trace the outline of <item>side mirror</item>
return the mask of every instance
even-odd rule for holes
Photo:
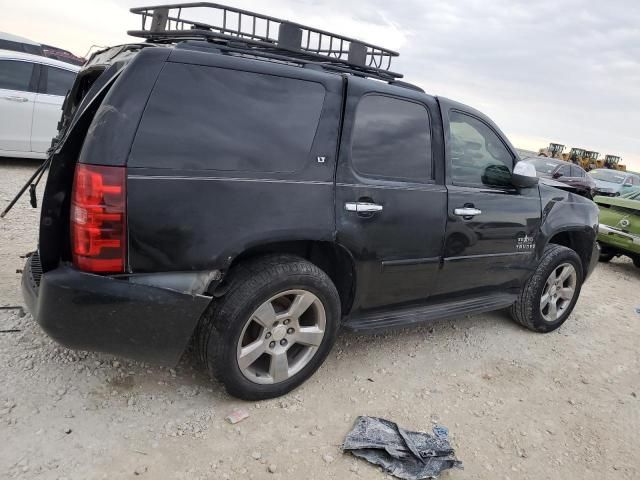
[[[536,186],[539,180],[534,166],[530,163],[519,161],[521,162],[516,163],[512,173],[511,184],[517,188],[528,188]]]
[[[555,173],[551,176],[555,179],[559,178],[563,176],[561,172],[557,172]]]

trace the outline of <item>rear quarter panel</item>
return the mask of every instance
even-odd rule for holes
[[[150,272],[225,269],[235,256],[252,247],[278,241],[305,240],[333,241],[335,226],[333,206],[335,165],[342,104],[343,81],[341,77],[298,68],[203,53],[176,50],[160,76],[141,122],[128,162],[128,204],[129,264],[131,272]],[[210,95],[223,94],[229,85],[202,81],[205,76],[215,80],[217,73],[230,71],[256,73],[280,78],[301,79],[321,85],[326,92],[310,151],[296,159],[294,171],[263,171],[259,168],[237,171],[219,168],[226,155],[233,155],[233,146],[253,141],[261,133],[240,128],[222,138],[207,128],[207,115],[232,115],[228,112],[203,109],[201,103],[211,101]],[[198,110],[198,119],[185,117],[178,120],[186,129],[198,128],[200,133],[166,130],[160,121],[177,111]],[[233,116],[245,115],[250,124],[260,115],[262,106],[257,104],[251,111],[233,112]],[[291,139],[271,138],[275,150]],[[255,159],[244,159],[246,166],[260,161],[258,152]],[[206,95],[200,95],[201,89],[211,89]],[[265,156],[273,156],[273,151],[263,151]],[[168,156],[161,145],[172,152]]]

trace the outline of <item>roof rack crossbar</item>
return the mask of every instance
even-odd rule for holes
[[[353,69],[362,75],[388,79],[402,78],[402,75],[391,71],[391,59],[398,56],[397,52],[381,47],[344,36],[280,19],[236,8],[208,2],[193,2],[180,4],[168,4],[153,6],[132,8],[130,11],[141,16],[141,30],[128,31],[130,35],[144,38],[153,42],[167,42],[185,39],[203,38],[216,43],[226,43],[240,40],[252,49],[254,55],[259,55],[261,49],[279,50],[280,54],[292,56],[298,61],[308,60],[315,63],[338,66],[345,70]],[[185,18],[185,13],[195,13],[196,9],[208,19],[208,23]]]

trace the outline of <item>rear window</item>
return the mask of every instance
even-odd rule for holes
[[[324,87],[317,83],[269,75],[210,67],[168,63],[164,68],[153,91],[146,109],[132,149],[129,166],[138,166],[203,170],[270,172],[290,172],[300,169],[309,155],[320,117],[325,95]]]

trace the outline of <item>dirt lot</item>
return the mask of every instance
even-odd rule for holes
[[[383,416],[411,429],[430,430],[434,421],[449,427],[463,469],[444,474],[445,479],[640,479],[640,315],[634,311],[639,305],[640,270],[625,260],[615,260],[609,265],[600,265],[584,289],[574,314],[559,331],[543,336],[519,328],[502,312],[438,322],[421,328],[374,336],[342,335],[327,362],[306,385],[284,398],[252,404],[230,398],[218,384],[212,384],[188,355],[174,370],[147,365],[105,355],[65,350],[48,339],[28,315],[20,317],[17,312],[0,311],[0,330],[19,330],[0,334],[0,478],[53,479],[151,478],[156,479],[221,479],[234,478],[313,479],[386,478],[379,470],[340,452],[339,445],[358,414]],[[16,271],[24,261],[17,257],[35,247],[37,215],[24,198],[8,218],[0,222],[0,306],[22,303]],[[4,207],[20,183],[35,169],[34,163],[0,161],[0,207]],[[223,419],[234,407],[247,408],[251,417],[233,427]]]

